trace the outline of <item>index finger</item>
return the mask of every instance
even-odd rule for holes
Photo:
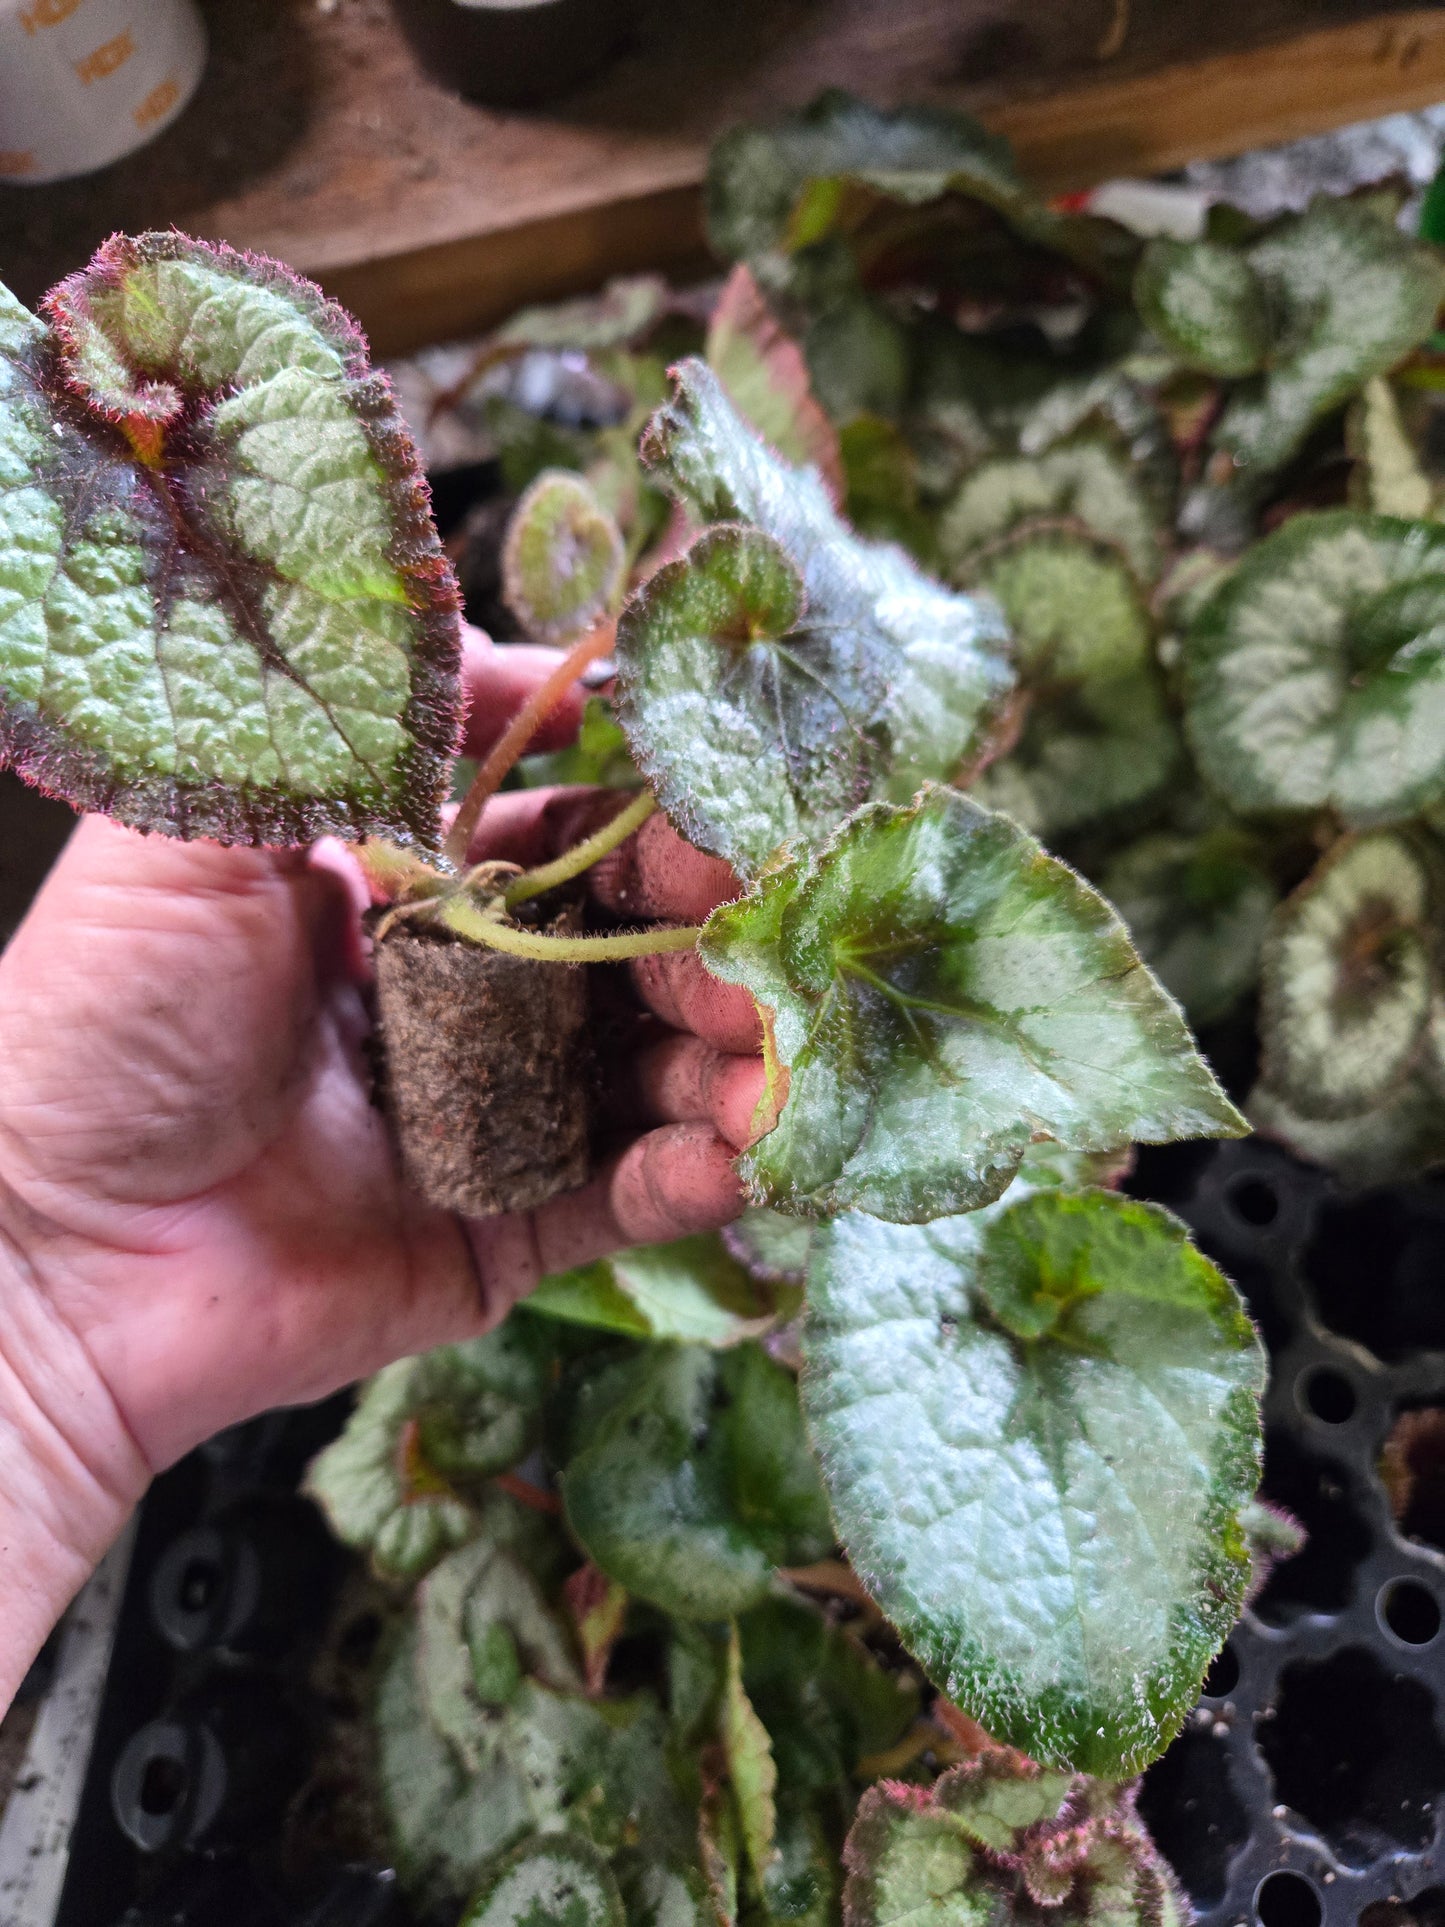
[[[564,651],[526,643],[498,645],[473,625],[462,624],[461,682],[466,709],[462,754],[477,758],[484,757],[516,714],[564,658]],[[573,683],[539,727],[528,747],[530,752],[563,748],[576,737],[587,692],[581,683]]]

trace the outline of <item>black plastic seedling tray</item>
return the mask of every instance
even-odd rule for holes
[[[1418,1183],[1347,1197],[1325,1176],[1255,1141],[1145,1152],[1129,1188],[1171,1206],[1242,1288],[1271,1350],[1265,1491],[1309,1529],[1305,1550],[1276,1567],[1216,1663],[1186,1731],[1146,1778],[1142,1809],[1208,1927],[1384,1927],[1445,1921],[1445,1633],[1445,1183]],[[214,1440],[156,1483],[142,1517],[55,1927],[396,1927],[410,1920],[384,1865],[309,1864],[298,1878],[277,1853],[284,1814],[331,1743],[339,1708],[317,1691],[310,1664],[348,1566],[295,1488],[305,1461],[341,1424],[342,1398],[310,1411],[271,1415]]]

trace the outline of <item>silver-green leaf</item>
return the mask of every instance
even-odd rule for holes
[[[1366,826],[1411,816],[1445,792],[1445,527],[1342,510],[1296,516],[1249,551],[1197,616],[1186,638],[1187,730],[1205,777],[1235,808],[1248,812],[1335,810],[1350,825]]]
[[[817,1235],[809,1278],[803,1402],[844,1543],[860,1575],[934,1682],[996,1735],[1045,1760],[1116,1778],[1138,1771],[1177,1731],[1243,1600],[1250,1564],[1238,1513],[1257,1487],[1263,1354],[1235,1291],[1166,1212],[1104,1191],[1031,1191],[1024,1183],[995,1207],[921,1227],[894,1227],[860,1215],[843,1216]]]
[[[1194,1048],[1180,1014],[1139,961],[1116,914],[1091,888],[1014,824],[951,790],[935,788],[904,809],[875,803],[857,812],[816,858],[772,871],[745,897],[712,913],[700,950],[712,973],[749,989],[766,1013],[772,1125],[747,1151],[740,1166],[756,1199],[818,1215],[852,1207],[895,1220],[917,1221],[976,1208],[1001,1194],[1033,1139],[1052,1138],[1083,1152],[1107,1151],[1131,1142],[1241,1133],[1243,1123]]]
[[[739,416],[709,368],[690,360],[676,371],[677,393],[649,425],[643,451],[668,485],[691,502],[710,527],[683,558],[660,569],[625,608],[618,630],[619,713],[635,758],[675,822],[691,840],[754,875],[782,845],[817,845],[848,809],[870,797],[906,798],[925,779],[949,780],[983,754],[1012,682],[1001,617],[992,602],[945,591],[895,547],[860,539],[841,521],[815,471],[791,469]]]

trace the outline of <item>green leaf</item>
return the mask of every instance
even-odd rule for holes
[[[691,1820],[668,1769],[666,1722],[646,1696],[599,1706],[524,1678],[508,1705],[477,1709],[471,1736],[475,1769],[433,1722],[420,1674],[417,1625],[407,1625],[381,1673],[375,1707],[378,1785],[391,1828],[396,1864],[405,1889],[423,1908],[459,1903],[490,1870],[497,1857],[534,1832],[566,1827],[611,1854],[645,1829],[658,1859],[684,1857],[691,1846]]]
[[[715,1234],[698,1234],[666,1245],[637,1248],[575,1270],[546,1277],[526,1301],[529,1311],[647,1339],[674,1339],[724,1347],[761,1334],[777,1316],[766,1295],[759,1291],[745,1267]]]
[[[531,1331],[519,1318],[482,1337],[388,1366],[365,1386],[341,1436],[318,1456],[308,1471],[305,1487],[344,1544],[369,1552],[375,1569],[387,1576],[416,1578],[476,1530],[475,1484],[521,1459],[538,1436],[546,1364]]]
[[[497,1709],[514,1703],[524,1677],[532,1677],[560,1691],[580,1693],[584,1684],[565,1631],[548,1607],[536,1581],[514,1552],[483,1537],[451,1553],[423,1581],[416,1594],[417,1664],[423,1698],[432,1726],[450,1742],[470,1771],[476,1772],[494,1741]]]
[[[844,1927],[1038,1927],[1052,1920],[1076,1927],[1182,1927],[1191,1915],[1175,1881],[1136,1819],[1131,1793],[1040,1771],[1018,1755],[995,1751],[945,1773],[930,1790],[886,1782],[864,1794],[845,1848]]]
[[[1127,567],[1117,554],[1067,531],[1020,535],[980,567],[979,583],[999,599],[1014,635],[1028,701],[1017,745],[986,770],[975,787],[978,800],[1013,817],[1037,835],[1056,836],[1140,802],[1163,786],[1180,758],[1180,746],[1154,663],[1150,619]]]
[[[583,478],[565,469],[549,469],[540,474],[518,502],[509,525],[503,551],[503,595],[530,638],[548,644],[566,644],[593,627],[611,608],[622,585],[625,547],[620,529]]]
[[[938,536],[941,553],[954,579],[975,580],[982,560],[1002,539],[1033,522],[1067,523],[1119,552],[1141,584],[1150,584],[1161,570],[1160,521],[1132,463],[1103,441],[1085,439],[1064,443],[1038,458],[1002,458],[980,464],[964,481],[941,519]]]
[[[674,296],[665,279],[655,274],[612,278],[600,293],[518,311],[491,337],[494,346],[524,349],[534,348],[591,353],[633,345],[651,332],[673,304]]]
[[[1315,421],[1350,399],[1370,377],[1387,372],[1431,332],[1445,289],[1445,275],[1436,251],[1411,240],[1375,210],[1350,200],[1319,198],[1304,214],[1280,220],[1238,252],[1213,241],[1150,243],[1135,290],[1143,316],[1181,360],[1208,373],[1236,376],[1262,371],[1232,394],[1215,434],[1214,444],[1251,478],[1277,469],[1296,452]]]
[[[488,1877],[463,1916],[458,1927],[625,1927],[626,1918],[617,1884],[607,1863],[594,1847],[574,1836],[550,1833],[520,1844]]]
[[[743,1684],[741,1650],[736,1622],[730,1627],[719,1724],[724,1754],[738,1812],[743,1844],[755,1880],[763,1886],[776,1856],[777,1814],[775,1800],[778,1776],[768,1732],[754,1709]]]
[[[652,1346],[615,1373],[607,1405],[594,1415],[561,1481],[569,1523],[587,1553],[601,1569],[635,1595],[683,1618],[727,1618],[764,1598],[777,1565],[809,1563],[833,1546],[832,1522],[802,1430],[794,1381],[755,1344],[720,1353],[698,1347]]]
[[[752,1276],[765,1282],[800,1285],[806,1272],[812,1228],[808,1221],[763,1207],[746,1211],[721,1233],[727,1248]]]
[[[1164,987],[1179,1001],[1193,1025],[1206,1025],[1227,1016],[1256,981],[1261,947],[1278,894],[1252,839],[1228,829],[1191,837],[1163,833],[1145,837],[1112,859],[1101,876],[1101,888],[1128,926],[1137,949]]]
[[[1190,367],[1221,378],[1235,379],[1254,374],[1263,367],[1271,347],[1271,320],[1266,289],[1243,251],[1211,239],[1187,242],[1161,237],[1150,242],[1140,262],[1135,278],[1135,300],[1143,320]]]
[[[1299,1115],[1316,1119],[1344,1118],[1375,1108],[1400,1088],[1423,1051],[1434,991],[1432,949],[1436,940],[1432,880],[1418,849],[1403,836],[1383,832],[1340,840],[1277,913],[1262,954],[1262,1080]]]
[[[770,1733],[782,1788],[788,1793],[813,1795],[844,1784],[857,1770],[861,1760],[891,1748],[911,1726],[920,1706],[917,1682],[911,1672],[886,1669],[847,1629],[831,1624],[821,1611],[799,1599],[779,1595],[766,1600],[739,1619],[743,1679],[749,1698]]]
[[[637,789],[642,781],[628,753],[626,739],[605,698],[590,695],[586,700],[576,742],[562,750],[532,754],[520,762],[517,770],[526,787],[561,785],[601,785],[614,788]]]
[[[670,486],[696,503],[704,520],[748,523],[708,529],[683,559],[659,569],[625,609],[618,630],[619,712],[636,760],[675,822],[692,841],[753,874],[785,843],[818,843],[846,811],[867,796],[909,796],[924,777],[950,778],[983,751],[1010,685],[1001,620],[991,604],[948,592],[922,574],[898,548],[862,541],[839,520],[817,475],[788,468],[741,420],[707,367],[689,360],[677,372],[677,397],[652,420],[643,450]]]
[[[1369,511],[1411,519],[1430,519],[1433,509],[1433,490],[1405,428],[1393,388],[1385,378],[1377,375],[1368,382],[1352,407],[1347,424],[1347,444],[1358,465],[1351,482],[1351,502]]]
[[[0,366],[0,754],[19,774],[74,803],[146,829],[228,842],[304,844],[325,831],[433,845],[459,721],[457,590],[431,521],[417,458],[384,378],[370,371],[363,341],[342,311],[279,264],[169,232],[113,239],[46,299],[47,329],[5,296]]]
[[[1445,791],[1445,528],[1344,511],[1297,515],[1250,550],[1196,618],[1186,639],[1187,729],[1204,776],[1233,806],[1244,811],[1335,809],[1351,825],[1364,826],[1410,815]]]
[[[1302,1117],[1265,1084],[1255,1087],[1245,1107],[1252,1126],[1261,1135],[1283,1143],[1300,1158],[1326,1167],[1347,1185],[1359,1187],[1398,1182],[1445,1164],[1445,1102],[1425,1075],[1415,1075],[1380,1105],[1350,1117],[1324,1120]]]
[[[706,359],[741,414],[787,462],[817,469],[835,503],[843,496],[843,472],[837,432],[812,393],[807,365],[800,346],[785,333],[764,299],[750,270],[741,263],[727,279],[711,318],[705,349]]]
[[[1087,1152],[1194,1135],[1236,1135],[1243,1125],[1194,1049],[1179,1013],[1139,962],[1117,917],[1093,890],[1015,825],[948,789],[928,789],[907,810],[874,804],[856,813],[816,858],[771,872],[741,900],[712,912],[700,950],[712,973],[748,988],[768,1014],[770,1082],[779,1122],[745,1154],[740,1167],[755,1198],[817,1215],[851,1207],[908,1222],[974,1209],[1002,1193],[1032,1139],[1046,1136]]]
[[[1023,239],[1056,249],[1092,266],[1107,261],[1114,250],[1106,224],[1056,213],[1021,180],[1007,141],[990,134],[970,115],[941,108],[916,106],[883,111],[838,89],[828,89],[805,108],[767,127],[737,126],[715,142],[710,155],[706,199],[709,234],[714,250],[726,259],[758,261],[770,255],[814,247],[861,224],[860,190],[909,210],[946,199],[971,201],[1005,220]]]
[[[1195,1702],[1203,1672],[1235,1621],[1250,1571],[1238,1514],[1258,1485],[1262,1351],[1235,1291],[1165,1211],[1107,1192],[1028,1191],[1024,1186],[987,1210],[910,1229],[847,1215],[818,1233],[810,1266],[804,1404],[840,1531],[856,1570],[936,1685],[993,1733],[1048,1761],[1122,1778],[1161,1752]],[[911,1498],[900,1505],[900,1467]]]

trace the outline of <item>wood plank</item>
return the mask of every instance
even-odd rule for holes
[[[1121,170],[1153,170],[1445,97],[1445,11],[1396,11],[1365,0],[993,0],[643,0],[632,48],[597,80],[552,109],[527,115],[488,112],[453,96],[422,74],[383,0],[208,0],[213,62],[193,108],[151,148],[92,179],[51,188],[0,188],[0,277],[31,301],[112,228],[172,224],[277,254],[318,278],[358,313],[383,353],[484,327],[519,304],[594,285],[609,273],[650,266],[685,272],[704,263],[698,190],[709,142],[727,124],[802,102],[824,85],[845,85],[885,102],[925,97],[971,107],[1017,141],[1025,165],[1050,188],[1070,188]]]

